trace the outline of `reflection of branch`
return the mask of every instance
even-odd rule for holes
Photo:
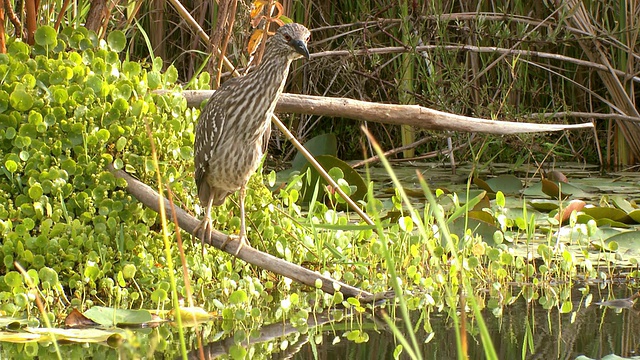
[[[354,297],[359,298],[361,302],[371,302],[382,299],[387,299],[393,297],[393,293],[389,292],[385,293],[372,294],[355,287],[348,285],[297,265],[275,257],[246,245],[242,246],[238,254],[234,255],[238,249],[239,241],[231,241],[226,244],[224,251],[254,265],[281,275],[308,286],[315,288],[318,280],[322,283],[320,289],[327,293],[332,294],[336,292],[336,288],[347,297]],[[110,165],[109,170],[117,177],[127,181],[127,191],[146,206],[157,212],[160,208],[160,198],[156,191],[147,185],[134,178],[122,170],[116,170]],[[172,208],[167,199],[162,198],[167,214],[175,210],[179,227],[191,234],[200,222],[180,207]],[[228,240],[228,236],[212,229],[211,239],[209,244],[219,249]]]
[[[295,333],[300,331],[288,322],[279,322],[259,328],[260,336],[256,338],[250,337],[241,343],[236,343],[234,336],[230,336],[224,339],[203,346],[204,359],[213,359],[228,354],[230,347],[236,345],[248,347],[254,344],[266,342]],[[328,323],[336,321],[330,313],[326,312],[309,316],[307,322],[309,328],[317,327]],[[301,338],[297,343],[290,346],[294,348],[289,350],[289,356],[294,352],[299,351],[302,346],[308,341],[308,337]],[[194,349],[188,356],[189,359],[200,359],[200,349]],[[344,312],[339,318],[345,318]]]

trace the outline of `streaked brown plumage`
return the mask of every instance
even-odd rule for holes
[[[229,194],[239,190],[240,214],[241,219],[239,251],[246,240],[245,233],[245,214],[244,207],[245,187],[250,177],[256,170],[266,149],[270,133],[271,118],[278,98],[282,91],[286,80],[291,62],[302,57],[309,58],[309,53],[306,45],[310,34],[308,29],[301,25],[293,23],[282,26],[267,41],[262,61],[256,70],[243,77],[234,78],[225,82],[211,97],[199,116],[196,132],[194,148],[195,154],[195,179],[201,204],[205,209],[205,216],[194,232],[203,231],[202,241],[209,240],[211,225],[210,214],[212,205],[221,205]]]

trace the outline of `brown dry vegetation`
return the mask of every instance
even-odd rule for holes
[[[499,153],[497,160],[529,159],[531,150],[536,160],[541,160],[550,150],[553,158],[583,160],[613,165],[636,164],[640,156],[639,115],[636,109],[635,84],[638,80],[638,23],[640,6],[637,1],[621,2],[609,1],[504,2],[350,1],[339,2],[282,0],[282,14],[312,29],[311,51],[317,54],[310,62],[295,64],[287,91],[305,94],[346,97],[362,100],[390,103],[413,103],[458,114],[503,120],[558,122],[597,121],[598,139],[590,131],[560,135],[528,135],[503,138],[471,137],[467,134],[442,134],[418,132],[417,138],[427,135],[433,139],[418,146],[416,155],[446,147],[446,136],[454,136],[454,146],[462,145],[456,159],[469,159],[473,153],[469,148],[485,145],[484,160]],[[251,61],[245,49],[253,30],[252,25],[264,26],[265,20],[252,22],[251,3],[244,1],[129,1],[57,2],[52,8],[36,1],[38,23],[61,21],[61,26],[76,25],[84,19],[103,19],[90,25],[102,35],[112,29],[125,29],[130,40],[130,58],[149,59],[150,51],[142,32],[148,35],[153,54],[176,66],[185,83],[205,68],[215,74],[218,67],[216,59],[209,56],[214,48],[222,49],[231,63],[242,69]],[[294,114],[288,117],[288,124],[302,141],[322,132],[336,132],[342,141],[341,155],[346,158],[362,158],[361,147],[356,139],[366,143],[357,123],[339,118],[332,119]],[[399,127],[368,124],[370,128],[386,149],[402,145]],[[276,139],[272,147],[273,153],[286,160],[291,154],[290,145]],[[186,21],[178,7],[183,7],[214,43],[206,43],[196,27]],[[30,7],[27,0],[26,6],[14,9],[20,20]],[[6,20],[7,32],[14,33],[15,23]],[[99,6],[101,16],[89,16]],[[222,69],[222,81],[231,73]]]

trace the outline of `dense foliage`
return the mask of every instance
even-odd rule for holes
[[[0,310],[7,314],[21,314],[35,310],[35,303],[13,262],[18,262],[44,291],[46,305],[60,311],[71,305],[85,310],[96,301],[119,307],[162,307],[169,299],[169,270],[157,214],[141,205],[125,191],[125,181],[116,178],[107,168],[110,163],[133,174],[144,182],[157,186],[157,174],[152,155],[151,138],[155,141],[159,171],[176,204],[191,211],[198,208],[193,181],[192,150],[197,110],[187,109],[185,99],[178,94],[158,95],[153,90],[169,87],[177,90],[175,69],[170,66],[164,73],[159,59],[149,66],[121,60],[116,52],[124,47],[125,39],[121,32],[112,32],[107,41],[98,41],[94,34],[83,29],[66,29],[58,35],[48,27],[38,29],[38,44],[32,48],[19,41],[10,42],[8,55],[0,56],[0,73],[3,77],[0,99],[4,99],[0,116],[0,146],[2,150],[0,186],[0,235],[3,239],[0,255],[3,259],[0,272],[5,275],[0,283]],[[301,225],[300,189],[304,176],[298,176],[274,196],[264,185],[259,173],[249,184],[246,201],[250,240],[254,246],[290,261],[319,265],[324,268],[331,257],[343,259],[352,251],[351,238],[340,230],[311,234],[309,228]],[[272,309],[274,298],[287,298],[292,285],[288,280],[274,282],[270,274],[230,260],[226,254],[215,251],[202,257],[199,242],[185,241],[187,262],[197,304],[207,309],[224,309],[238,305],[252,309],[251,316],[261,318],[260,309]],[[214,209],[214,228],[234,233],[239,227],[239,211],[232,200]],[[346,226],[349,215],[317,202],[306,219],[311,223],[327,222]],[[209,77],[204,72],[193,85],[197,88],[207,88]],[[171,232],[170,256],[177,257],[176,233]],[[370,275],[368,267],[358,265],[355,269],[364,280]],[[187,296],[183,279],[177,275],[180,296]],[[370,236],[374,232],[370,229],[358,235],[359,240]],[[366,285],[372,291],[378,286],[366,280]],[[350,270],[345,276],[354,281],[355,275]],[[269,182],[274,183],[275,173],[270,173]],[[343,176],[340,171],[332,171],[337,178]],[[233,311],[223,316],[238,317]],[[338,206],[337,194],[332,202]],[[329,305],[336,300],[328,296]],[[347,192],[350,186],[342,181]]]

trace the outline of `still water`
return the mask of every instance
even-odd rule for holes
[[[562,315],[556,307],[546,311],[534,301],[528,304],[522,297],[511,305],[504,307],[501,316],[496,316],[486,310],[483,315],[499,359],[575,359],[582,355],[584,359],[600,359],[611,354],[627,358],[638,355],[640,343],[640,304],[628,309],[614,309],[592,304],[585,306],[585,295],[576,289],[573,294],[573,311]],[[306,335],[298,333],[289,326],[278,324],[261,328],[261,334],[245,343],[248,358],[347,360],[393,359],[398,342],[382,320],[369,315],[363,315],[340,322],[331,322],[321,314],[316,319],[317,327],[311,327]],[[452,319],[443,313],[432,313],[429,317],[433,335],[425,331],[421,312],[413,312],[412,317],[413,324],[417,324],[416,336],[424,359],[457,359],[456,340]],[[234,341],[234,334],[212,341],[202,340],[202,352],[191,350],[190,359],[198,359],[202,353],[205,359],[225,358],[238,343]],[[465,325],[469,359],[486,359],[475,320],[469,319]],[[612,291],[590,287],[594,302],[616,298],[628,297],[634,292],[627,288],[620,287]],[[347,335],[355,330],[364,332],[369,341],[359,343],[347,339]],[[406,351],[400,355],[400,359],[408,359]],[[402,327],[402,321],[397,321],[397,326]]]
[[[484,312],[484,319],[488,327],[497,355],[501,359],[574,359],[581,355],[591,358],[598,359],[610,354],[626,357],[638,356],[640,342],[640,303],[631,309],[614,309],[591,304],[586,308],[581,292],[574,291],[573,312],[561,315],[558,309],[545,310],[520,298],[515,303],[504,308],[502,315],[498,317],[489,312]],[[292,359],[393,359],[393,352],[398,343],[390,332],[379,325],[375,330],[368,330],[369,341],[365,343],[356,343],[345,339],[341,336],[346,330],[337,331],[329,330],[322,332],[323,340],[320,345],[304,344]],[[430,322],[435,334],[428,343],[424,342],[429,336],[422,328],[416,333],[424,359],[457,359],[456,342],[453,321],[445,315],[432,314]],[[467,338],[469,359],[485,359],[481,340],[474,322],[470,321],[467,325]],[[609,295],[619,298],[629,297],[633,291],[624,288],[618,288],[610,294],[608,290],[600,291],[592,289],[593,301],[606,300]],[[523,346],[528,325],[530,327],[532,343],[523,356]],[[419,314],[414,314],[414,323],[418,322]],[[333,344],[336,337],[341,338],[339,342]],[[400,358],[407,358],[406,353]]]

